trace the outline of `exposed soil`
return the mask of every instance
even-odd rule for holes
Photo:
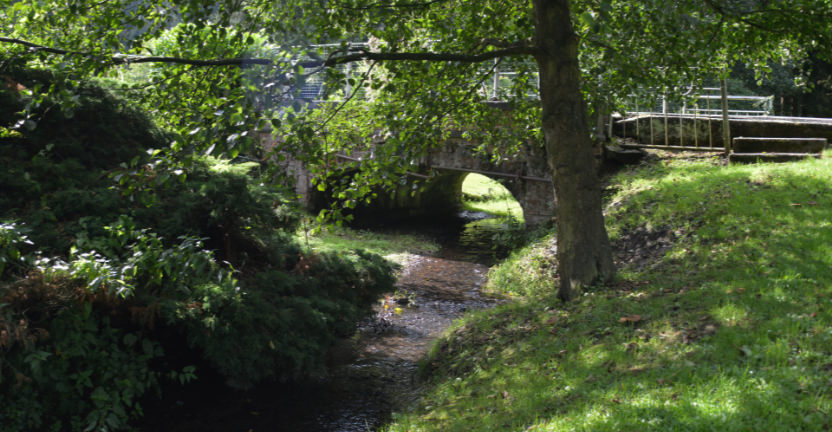
[[[617,266],[627,266],[637,271],[641,271],[653,265],[666,253],[672,248],[677,239],[681,236],[680,232],[671,230],[667,228],[651,229],[644,227],[638,227],[619,236],[612,246]]]

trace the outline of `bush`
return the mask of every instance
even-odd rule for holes
[[[33,243],[28,239],[27,232],[22,225],[12,222],[0,223],[0,280],[4,279],[7,274],[11,274],[24,268],[30,259],[25,253],[27,249],[31,249]]]
[[[220,371],[235,386],[244,388],[264,379],[275,378],[287,379],[322,372],[324,356],[337,337],[349,336],[354,333],[357,322],[371,311],[370,307],[383,292],[393,290],[392,265],[375,255],[359,253],[357,259],[350,261],[332,255],[310,256],[299,255],[291,272],[275,269],[259,271],[238,293],[212,285],[203,285],[199,289],[203,302],[189,309],[188,332],[191,343],[203,350],[206,359]]]
[[[241,164],[184,154],[173,156],[155,149],[167,147],[171,139],[126,102],[89,83],[75,88],[80,98],[72,111],[43,109],[35,113],[37,128],[8,133],[25,101],[0,89],[0,165],[10,168],[1,172],[0,220],[20,220],[0,226],[0,430],[119,430],[141,414],[138,398],[158,386],[160,378],[169,376],[185,381],[194,376],[192,364],[209,365],[241,388],[271,378],[288,378],[321,372],[326,351],[337,337],[350,335],[380,293],[392,289],[392,267],[379,257],[361,253],[351,259],[328,255],[304,255],[292,236],[300,218],[290,193],[257,181],[251,174],[257,164]],[[50,80],[50,73],[0,70],[30,88]]]
[[[7,431],[41,430],[64,431],[96,430],[106,431],[123,429],[129,420],[142,414],[137,400],[147,391],[157,387],[157,373],[150,368],[150,361],[162,354],[159,345],[138,332],[117,328],[111,325],[110,318],[94,308],[91,303],[78,303],[73,300],[80,285],[67,278],[48,279],[37,273],[31,273],[29,277],[4,292],[1,302],[8,306],[0,309],[0,352],[3,362],[0,371],[0,429]],[[9,304],[19,306],[30,305],[27,309],[11,308]]]

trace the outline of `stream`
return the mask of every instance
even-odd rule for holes
[[[397,283],[397,293],[382,299],[376,307],[377,317],[360,323],[357,335],[333,349],[330,360],[332,371],[326,380],[305,384],[262,386],[250,391],[228,391],[221,395],[207,388],[197,400],[176,401],[179,406],[169,410],[172,416],[151,430],[223,432],[296,431],[313,432],[364,432],[376,430],[389,420],[393,412],[406,410],[416,404],[423,390],[417,375],[418,362],[426,353],[431,342],[466,311],[494,306],[496,301],[480,295],[479,288],[486,280],[488,268],[496,261],[491,239],[494,233],[504,229],[501,220],[488,218],[484,213],[463,213],[459,219],[440,224],[401,227],[377,226],[372,229],[379,231],[417,233],[436,239],[443,247],[433,256],[409,255]]]

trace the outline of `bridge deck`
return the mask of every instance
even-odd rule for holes
[[[631,139],[640,145],[652,147],[682,149],[707,150],[725,148],[722,139],[722,116],[701,115],[690,113],[639,113],[613,121],[614,136]],[[792,138],[825,138],[832,143],[832,119],[825,118],[768,116],[730,116],[729,120],[731,137]]]
[[[828,125],[832,126],[832,118],[801,117],[779,116],[767,116],[755,115],[743,116],[731,115],[728,120],[732,122],[737,121],[757,123],[776,123],[799,124],[809,124]],[[668,118],[669,119],[695,119],[705,121],[710,120],[720,122],[722,121],[722,115],[714,115],[670,113],[665,114],[661,113],[650,113],[643,112],[639,113],[630,113],[619,119],[615,122],[634,122],[638,119],[645,119],[649,118],[660,119]]]

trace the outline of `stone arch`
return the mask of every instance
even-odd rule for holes
[[[508,179],[502,177],[485,174],[474,172],[465,172],[463,176],[463,180],[460,185],[460,198],[462,198],[462,190],[465,180],[474,175],[479,175],[489,179],[495,182],[501,190],[505,191],[510,196],[513,201],[517,202],[520,208],[520,214],[513,214],[513,216],[523,220],[525,219],[525,210],[521,201],[518,197],[517,194],[520,188],[518,188],[515,180],[510,178]]]

